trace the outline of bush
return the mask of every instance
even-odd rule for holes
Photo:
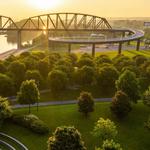
[[[121,119],[128,115],[128,114],[131,110],[131,106],[129,98],[125,93],[121,91],[117,91],[114,97],[113,98],[112,102],[111,107],[110,106],[112,112],[120,119]]]
[[[84,115],[85,113],[85,116],[89,115],[87,114],[94,111],[94,100],[91,94],[91,93],[86,92],[82,92],[81,94],[80,92],[80,97],[78,98],[78,102],[79,112],[83,113]]]
[[[64,71],[56,70],[54,70],[50,72],[48,76],[48,82],[51,90],[55,93],[58,91],[60,91],[66,89],[68,84],[68,79],[66,73],[62,72]]]
[[[15,115],[12,117],[12,121],[17,124],[29,129],[34,132],[40,134],[47,134],[49,131],[49,129],[46,124],[37,117],[37,116],[31,114],[29,115]]]
[[[113,121],[112,123],[112,121],[108,119],[104,120],[103,118],[100,118],[95,125],[93,132],[93,135],[103,140],[110,139],[114,139],[118,133],[118,132],[114,123]]]
[[[81,135],[78,130],[73,127],[57,127],[57,128],[53,134],[53,136],[51,136],[48,140],[48,150],[86,150],[86,146],[85,148],[84,143],[82,140]]]
[[[102,148],[96,148],[96,150],[123,150],[120,145],[120,144],[114,142],[114,140],[107,140],[103,142]]]
[[[132,72],[128,70],[125,71],[121,74],[119,78],[116,82],[116,87],[119,92],[120,90],[124,92],[129,96],[130,100],[131,101],[135,103],[137,103],[137,100],[140,99],[140,90],[139,83],[136,77],[135,73]]]

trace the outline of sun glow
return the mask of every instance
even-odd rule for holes
[[[48,9],[52,9],[59,6],[62,2],[62,0],[28,0],[31,6],[32,5],[34,7],[36,7],[38,9],[47,10]]]

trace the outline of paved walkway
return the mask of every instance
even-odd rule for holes
[[[39,103],[39,106],[43,106],[58,105],[63,105],[76,104],[77,102],[77,100],[69,100],[67,101],[56,101],[42,102]],[[95,102],[111,102],[112,100],[112,98],[99,98],[95,99]],[[15,104],[17,105],[14,105],[11,107],[15,109],[20,108],[27,108],[28,106],[29,105],[25,105]],[[30,107],[35,107],[38,105],[36,104],[35,104]]]

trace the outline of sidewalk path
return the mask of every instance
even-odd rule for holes
[[[77,102],[77,100],[69,100],[67,101],[56,101],[42,102],[39,103],[39,106],[43,106],[58,105],[63,105],[76,104]],[[96,101],[94,102],[111,102],[112,100],[112,98],[99,98],[94,100]],[[12,106],[13,109],[22,108],[26,108],[29,106],[27,105],[23,105],[17,104]],[[36,104],[35,104],[30,107],[35,107],[38,105]]]

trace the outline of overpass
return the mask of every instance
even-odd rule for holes
[[[130,29],[113,29],[106,19],[101,17],[87,14],[77,13],[69,13],[65,12],[67,13],[53,13],[36,16],[30,17],[24,20],[21,24],[17,24],[12,18],[5,16],[0,16],[0,32],[15,31],[17,32],[17,48],[20,49],[21,47],[21,35],[22,31],[44,31],[48,33],[49,39],[52,42],[68,43],[69,47],[69,52],[70,50],[70,44],[79,44],[83,43],[88,44],[92,44],[93,46],[92,50],[94,55],[95,48],[95,44],[116,43],[120,44],[119,45],[119,52],[121,52],[122,45],[124,42],[137,41],[137,48],[135,49],[139,50],[140,46],[140,40],[144,35],[145,34],[141,31],[134,30]],[[70,36],[70,32],[104,32],[116,34],[116,33],[120,33],[122,34],[122,38],[110,38],[104,41],[98,39],[89,41],[89,40],[74,39],[74,41]],[[52,31],[57,32],[62,32],[68,33],[69,40],[66,40],[60,37],[51,38],[50,32]],[[125,35],[129,35],[130,36],[125,36]]]

